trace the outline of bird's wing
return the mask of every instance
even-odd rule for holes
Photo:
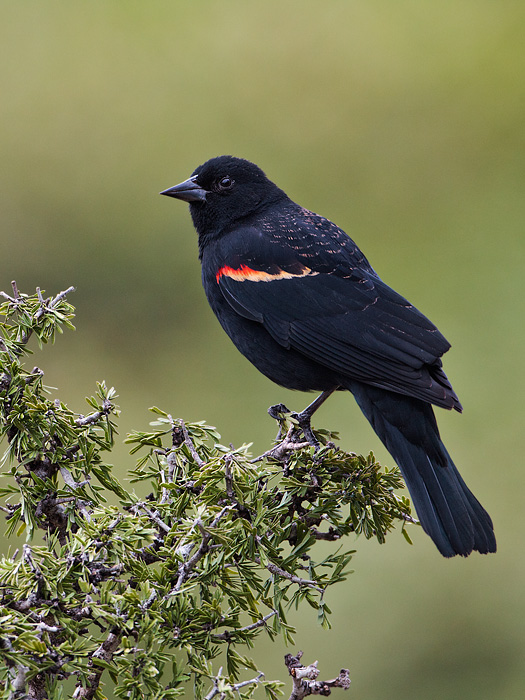
[[[404,298],[382,282],[354,243],[338,229],[337,241],[331,236],[310,235],[309,229],[302,231],[301,238],[261,235],[260,228],[247,227],[236,231],[235,241],[225,239],[214,271],[215,281],[226,300],[237,313],[251,320],[260,322],[280,345],[297,350],[317,362],[347,377],[418,397],[443,405],[451,406],[450,385],[441,368],[440,356],[451,346],[433,324]]]

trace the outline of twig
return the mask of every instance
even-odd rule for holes
[[[38,311],[34,315],[34,320],[39,321],[46,311],[52,311],[57,304],[69,293],[75,291],[75,287],[71,286],[70,287],[56,295],[54,298],[50,298],[47,303],[44,299],[39,288],[36,289],[39,300],[41,305]],[[14,298],[10,298],[4,292],[0,293],[3,296],[13,303],[18,304],[21,299],[15,280],[12,283]],[[33,332],[31,327],[26,334],[25,332],[20,339],[21,344],[24,345],[28,342]]]
[[[139,508],[143,510],[151,520],[155,522],[164,532],[169,533],[172,529],[165,523],[164,523],[157,512],[153,512],[142,503],[138,503],[131,510],[136,512]]]
[[[212,700],[216,695],[220,695],[220,700],[225,697],[226,693],[223,691],[219,691],[219,683],[221,679],[222,667],[221,667],[216,678],[213,679],[213,686],[209,693],[205,696],[203,700]],[[249,685],[258,684],[261,678],[264,678],[264,675],[261,671],[255,678],[235,684],[229,684],[228,690],[234,692],[238,692],[240,689]]]
[[[327,681],[318,681],[319,671],[317,667],[317,660],[308,666],[305,666],[300,662],[303,652],[299,651],[296,656],[289,654],[285,655],[285,664],[293,680],[293,688],[289,700],[301,700],[305,697],[312,694],[326,696],[330,695],[332,688],[337,687],[347,690],[350,686],[349,669],[341,669],[338,677]]]
[[[305,448],[310,447],[310,443],[306,441],[299,442],[295,439],[300,432],[303,432],[294,424],[292,424],[283,440],[272,448],[250,461],[250,463],[256,463],[268,457],[278,460],[283,462],[288,452]]]
[[[102,405],[102,410],[94,412],[86,416],[81,414],[78,419],[75,420],[75,424],[81,427],[84,427],[98,422],[102,416],[108,416],[111,411],[113,407],[109,399],[105,398]]]
[[[224,462],[225,480],[226,494],[229,500],[233,502],[235,501],[234,495],[233,484],[233,477],[231,469],[232,455],[226,455]]]
[[[64,466],[60,464],[59,469],[63,479],[66,485],[75,490],[89,484],[89,479],[85,479],[84,481],[80,482],[76,482],[73,477],[70,471]],[[71,450],[67,451],[71,453]]]
[[[343,536],[335,530],[331,525],[327,532],[321,531],[316,528],[312,526],[310,529],[311,534],[315,537],[316,540],[336,541]]]
[[[185,425],[184,421],[180,420],[178,423],[183,433],[184,439],[184,444],[186,444],[193,458],[200,468],[201,467],[205,466],[205,462],[200,458],[193,442],[190,437],[187,429]],[[175,426],[173,419],[169,416],[170,419]]]
[[[75,291],[75,287],[74,286],[70,286],[70,287],[56,295],[49,305],[49,308],[54,308],[60,300],[62,300],[67,294]]]
[[[223,640],[228,641],[235,635],[241,633],[248,632],[261,627],[264,626],[269,619],[278,614],[276,609],[274,610],[259,620],[253,623],[242,628],[236,629],[228,630],[222,633],[212,635],[215,640]]]
[[[318,585],[315,581],[301,578],[282,569],[273,563],[270,562],[266,564],[266,568],[270,573],[278,575],[289,580],[293,583],[295,583],[301,586],[307,586],[315,589],[322,593],[324,592],[324,589]],[[258,557],[254,560],[260,564],[260,560]]]
[[[403,520],[407,522],[412,524],[419,525],[419,521],[408,514],[402,511],[400,514]]]
[[[32,551],[30,545],[24,544],[22,549],[23,549],[22,559],[26,562],[33,573],[38,576],[41,576],[41,572],[38,568],[34,563],[32,556]]]
[[[175,595],[180,589],[197,563],[208,551],[208,543],[212,537],[210,533],[206,531],[201,519],[197,518],[194,523],[194,526],[198,527],[202,534],[202,540],[196,552],[188,560],[183,562],[179,568],[179,574],[175,585],[168,595]],[[208,527],[212,528],[216,527],[220,520],[227,511],[231,510],[231,506],[225,506]]]

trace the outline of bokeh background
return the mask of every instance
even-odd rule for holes
[[[318,658],[325,678],[349,666],[354,700],[522,699],[525,688],[524,422],[525,206],[525,4],[521,1],[447,0],[437,3],[413,0],[247,1],[103,1],[3,0],[0,6],[0,187],[1,217],[0,288],[9,290],[13,278],[24,292],[39,286],[52,293],[74,284],[78,331],[65,335],[34,358],[59,396],[80,412],[97,379],[115,385],[122,399],[121,434],[148,426],[147,407],[155,404],[187,420],[205,420],[219,427],[225,442],[253,441],[255,452],[267,448],[276,428],[265,412],[268,405],[282,401],[299,410],[309,398],[273,387],[237,353],[212,316],[201,289],[195,237],[186,205],[158,196],[158,192],[186,178],[197,165],[212,156],[229,152],[255,161],[298,202],[336,221],[358,242],[382,277],[431,317],[454,345],[444,364],[465,407],[463,416],[438,411],[443,437],[468,483],[493,516],[499,540],[498,555],[444,561],[421,531],[413,531],[413,548],[396,532],[384,546],[358,540],[354,574],[328,598],[334,612],[332,631],[321,631],[311,609],[290,615],[306,659]],[[343,446],[358,451],[374,450],[387,465],[392,462],[348,395],[334,397],[318,415],[316,423],[340,431]],[[257,646],[253,656],[269,677],[284,677],[282,642]],[[121,475],[132,463],[123,445],[113,458]]]

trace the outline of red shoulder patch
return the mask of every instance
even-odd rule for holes
[[[226,265],[221,267],[216,274],[217,283],[219,283],[221,277],[225,276],[238,281],[270,282],[276,280],[288,279],[310,275],[314,275],[319,274],[302,265],[300,271],[296,273],[288,272],[279,268],[275,273],[271,273],[261,270],[256,270],[249,267],[247,265],[241,264],[237,269]]]

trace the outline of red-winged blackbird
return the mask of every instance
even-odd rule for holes
[[[441,440],[431,404],[459,411],[463,410],[443,370],[440,358],[451,346],[434,325],[411,304],[382,281],[354,242],[336,224],[297,205],[252,162],[224,155],[199,166],[189,179],[161,193],[190,203],[190,211],[198,236],[204,289],[212,309],[235,345],[263,374],[284,388],[324,392],[301,416],[305,427],[313,411],[335,390],[350,390],[373,428],[401,469],[423,529],[429,534],[444,557],[497,551],[491,518],[465,484]]]

